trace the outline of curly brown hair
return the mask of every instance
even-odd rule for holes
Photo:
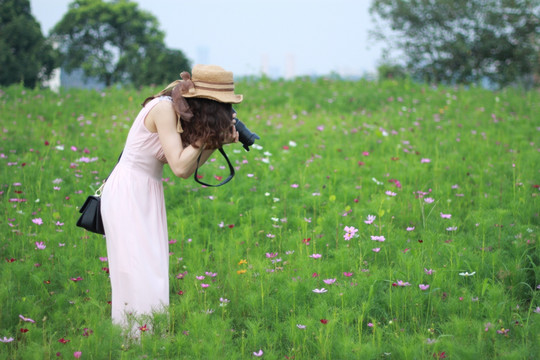
[[[231,104],[218,102],[210,99],[202,98],[182,98],[177,101],[186,101],[189,107],[187,111],[194,115],[188,120],[181,117],[180,120],[183,131],[180,135],[184,146],[192,145],[197,148],[197,142],[204,144],[206,149],[216,149],[220,147],[224,144],[226,133],[231,131],[233,109]],[[173,89],[169,86],[168,88],[153,96],[147,97],[141,105],[144,106],[153,99],[160,96],[172,96]]]
[[[220,147],[224,144],[227,132],[231,132],[233,110],[231,104],[218,102],[210,99],[200,98],[185,98],[194,117],[189,121],[180,120],[184,130],[181,134],[182,142],[186,145],[191,145],[196,147],[195,142],[199,141],[204,144],[206,149],[216,149]]]

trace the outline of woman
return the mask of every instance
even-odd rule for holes
[[[195,172],[199,155],[201,164],[207,160],[214,150],[222,145],[238,141],[238,134],[234,125],[232,104],[240,103],[243,97],[234,93],[233,75],[220,67],[211,65],[196,65],[192,70],[192,80],[186,71],[181,74],[182,80],[177,80],[156,95],[146,99],[141,110],[131,128],[120,160],[107,180],[102,193],[102,214],[106,238],[112,293],[112,318],[114,323],[121,325],[129,331],[137,328],[136,318],[142,315],[150,315],[156,311],[164,310],[169,303],[169,256],[167,223],[162,182],[163,165],[167,162],[175,175],[182,178],[188,178]]]

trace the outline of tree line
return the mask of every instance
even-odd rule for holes
[[[50,78],[53,70],[59,67],[68,72],[81,68],[86,76],[97,78],[107,86],[119,83],[139,86],[171,82],[171,76],[191,67],[190,62],[181,50],[169,49],[164,42],[165,33],[159,29],[159,22],[155,16],[138,8],[137,3],[127,0],[104,1],[100,0],[75,0],[70,4],[67,12],[51,31],[48,38],[43,37],[39,24],[31,14],[30,4],[29,0],[0,0],[0,85],[8,85],[14,83],[21,83],[28,87],[33,87]]]
[[[377,40],[387,42],[386,54],[397,54],[399,61],[384,56],[379,72],[382,77],[408,76],[418,80],[438,83],[465,84],[488,82],[499,87],[518,85],[527,87],[540,85],[540,0],[372,0],[370,11],[378,25],[373,32]],[[191,64],[181,50],[169,49],[164,43],[165,34],[159,27],[159,22],[151,13],[141,10],[135,2],[128,0],[74,0],[61,20],[56,24],[47,38],[41,33],[40,25],[31,14],[29,0],[0,0],[0,85],[19,83],[32,88],[50,77],[53,70],[60,66],[67,72],[82,68],[86,76],[98,78],[107,86],[118,83],[138,86],[170,82],[171,75],[190,68]]]

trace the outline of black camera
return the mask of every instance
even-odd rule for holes
[[[246,151],[250,151],[249,146],[250,146],[254,144],[255,140],[259,140],[260,138],[257,134],[250,131],[239,119],[235,117],[236,122],[235,125],[236,131],[238,132],[239,136],[239,140],[243,145]],[[233,112],[236,113],[236,112],[233,108]]]

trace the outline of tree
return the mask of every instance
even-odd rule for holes
[[[29,0],[0,0],[0,85],[6,85],[22,82],[25,87],[34,87],[42,81],[49,78],[57,63],[56,53],[42,34],[40,25],[31,14]]]
[[[495,84],[502,86],[514,83],[530,82],[540,74],[540,0],[374,0],[369,11],[381,21],[390,24],[392,32],[387,34],[379,28],[375,32],[379,39],[388,41],[392,49],[399,49],[402,53],[406,66],[413,76],[422,78],[428,81],[456,83],[477,83],[487,79]]]
[[[119,82],[128,82],[137,85],[143,85],[171,81],[173,76],[189,67],[189,62],[180,50],[168,50],[164,43],[164,34],[159,28],[159,24],[156,18],[151,14],[138,8],[137,4],[128,0],[115,0],[108,2],[101,0],[75,0],[70,5],[68,11],[52,31],[52,36],[58,41],[63,57],[63,66],[68,72],[81,67],[85,75],[100,78],[107,86]],[[164,59],[165,54],[173,57]]]

